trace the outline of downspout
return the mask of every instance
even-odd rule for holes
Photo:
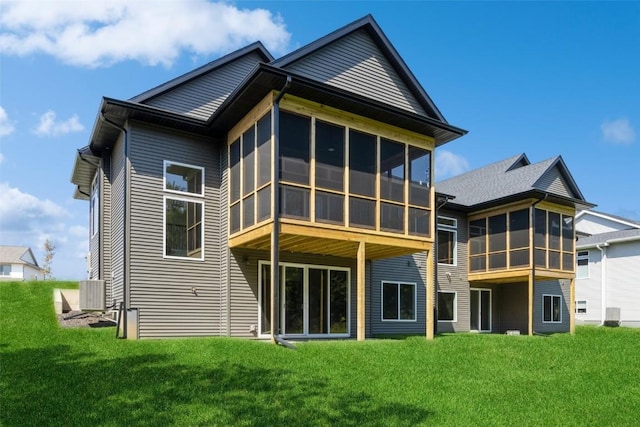
[[[280,161],[279,139],[280,131],[280,123],[279,119],[280,111],[279,103],[289,88],[292,81],[292,77],[288,75],[285,83],[273,102],[273,125],[274,144],[273,151],[274,155],[273,162],[273,227],[271,239],[271,282],[273,289],[272,314],[272,338],[276,344],[280,344],[288,348],[296,348],[292,344],[287,341],[281,336],[280,320],[280,302],[279,259],[280,210],[280,195],[279,191]]]
[[[535,253],[536,250],[535,245],[535,231],[536,227],[535,214],[535,209],[536,205],[542,202],[548,198],[549,193],[545,192],[543,197],[534,202],[531,206],[531,214],[532,234],[533,238],[531,242],[532,247],[531,256],[532,286],[532,298],[535,298],[536,270]],[[534,335],[536,330],[533,330],[535,323],[531,318],[532,324],[532,331]],[[535,305],[534,301],[531,301],[532,306]]]
[[[434,335],[438,334],[438,288],[439,284],[438,279],[438,228],[437,230],[438,211],[448,203],[448,201],[456,198],[452,196],[445,196],[443,200],[440,205],[436,205],[435,213],[436,221],[434,241],[434,249],[433,247],[434,255],[434,267],[433,272],[436,285],[434,291],[435,292],[434,299],[434,309],[432,314],[434,317]],[[457,243],[456,248],[457,250]],[[457,232],[456,235],[457,238]]]
[[[128,228],[128,175],[129,171],[128,162],[128,133],[126,129],[109,120],[104,116],[104,112],[100,111],[100,119],[109,125],[123,132],[124,158],[123,194],[124,198],[123,209],[123,302],[122,322],[123,328],[122,338],[127,339],[127,302],[128,276],[127,272],[128,254],[128,240],[127,236]]]
[[[604,326],[606,319],[606,310],[607,288],[606,264],[607,258],[606,248],[609,246],[609,242],[606,242],[602,244],[597,244],[596,247],[601,253],[601,312],[601,323],[597,326]]]

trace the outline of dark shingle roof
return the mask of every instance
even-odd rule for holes
[[[583,197],[560,156],[554,157],[537,163],[531,164],[524,153],[488,165],[440,182],[436,183],[437,192],[455,196],[453,204],[468,208],[488,204],[492,202],[536,192],[542,194],[547,190],[539,186],[542,179],[553,167],[557,166],[576,202],[585,202]]]
[[[578,249],[583,248],[590,247],[607,242],[617,240],[619,239],[636,238],[640,241],[640,229],[629,229],[627,230],[621,230],[597,234],[583,237],[579,237],[576,246]]]

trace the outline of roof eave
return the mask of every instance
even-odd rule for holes
[[[115,125],[124,127],[127,121],[132,119],[144,122],[156,124],[200,134],[207,134],[206,121],[135,102],[125,101],[104,97],[101,106],[91,137],[90,148],[95,152],[101,152],[105,149],[111,148],[115,143],[121,131],[116,128],[111,124],[105,122],[105,118]]]
[[[76,153],[76,157],[70,181],[77,186],[74,193],[74,199],[83,200],[88,200],[91,189],[92,180],[99,166],[100,161],[100,157],[93,154],[88,146],[79,149]]]
[[[411,130],[434,138],[437,147],[466,134],[465,130],[434,119],[413,113],[325,84],[288,71],[265,64],[259,64],[256,68],[245,80],[223,103],[209,120],[214,134],[221,134],[233,123],[245,114],[255,101],[263,98],[270,91],[280,89],[286,81],[287,77],[292,77],[292,82],[287,93],[340,109]],[[254,102],[242,101],[246,98],[255,98]]]
[[[563,196],[536,189],[533,189],[528,191],[510,195],[471,205],[459,205],[461,209],[470,212],[484,210],[522,200],[534,198],[548,201],[562,205],[572,207],[579,211],[582,210],[591,208],[595,206],[594,204],[578,199]]]

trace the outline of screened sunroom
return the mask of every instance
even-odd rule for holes
[[[248,115],[254,120],[246,120],[230,134],[228,145],[229,199],[229,245],[263,249],[270,247],[269,226],[273,221],[273,188],[279,188],[278,213],[282,228],[281,249],[286,250],[354,257],[357,249],[357,242],[364,239],[373,244],[371,258],[384,258],[429,249],[425,244],[433,241],[432,222],[433,193],[432,188],[433,139],[384,124],[299,100],[289,98],[282,101],[278,119],[279,125],[279,173],[277,178],[273,176],[274,154],[274,110],[268,107],[258,115],[256,110]]]

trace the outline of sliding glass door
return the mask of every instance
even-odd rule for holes
[[[477,332],[491,332],[491,289],[470,289],[470,330]]]
[[[283,335],[297,337],[349,336],[349,268],[310,265],[292,264],[281,264],[280,275],[280,301],[281,331]],[[260,333],[264,335],[270,332],[267,326],[270,300],[269,285],[269,278],[270,267],[267,262],[260,262],[260,291],[259,295],[260,319]]]

